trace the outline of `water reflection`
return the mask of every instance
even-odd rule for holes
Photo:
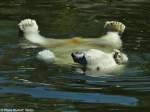
[[[138,100],[136,98],[130,97],[121,96],[113,95],[106,95],[98,93],[79,93],[71,92],[55,91],[50,91],[44,90],[44,88],[39,87],[37,88],[2,88],[0,89],[0,93],[16,93],[16,94],[20,93],[29,94],[33,97],[40,98],[49,98],[65,100],[72,100],[76,102],[76,101],[80,102],[91,103],[103,103],[114,104],[130,106],[134,106],[136,105]]]

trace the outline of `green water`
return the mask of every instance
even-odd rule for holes
[[[150,32],[150,0],[74,0],[4,0],[0,0],[0,109],[32,109],[36,112],[149,112],[150,110],[150,68],[150,40],[149,36]],[[74,70],[74,66],[48,65],[44,65],[36,60],[34,57],[40,49],[22,49],[17,45],[21,39],[18,35],[18,29],[17,24],[24,18],[31,18],[36,19],[39,25],[41,33],[42,34],[48,37],[63,38],[76,36],[91,37],[95,38],[103,34],[103,25],[106,20],[115,20],[123,22],[127,27],[126,31],[123,35],[122,39],[124,44],[123,49],[129,57],[129,63],[124,73],[116,76],[114,75],[111,76],[105,75],[98,77],[93,77],[75,73]]]

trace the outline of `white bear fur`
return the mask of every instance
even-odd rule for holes
[[[26,19],[24,20],[23,20],[18,24],[21,31],[23,31],[23,34],[25,38],[26,39],[32,43],[37,44],[41,46],[48,47],[48,48],[51,47],[55,46],[56,47],[60,45],[64,45],[65,47],[66,42],[72,40],[70,39],[54,39],[46,38],[40,35],[39,31],[38,26],[35,20],[30,19]],[[103,36],[99,38],[90,38],[82,39],[84,38],[79,38],[80,43],[83,44],[87,45],[87,44],[92,47],[97,45],[98,46],[106,46],[110,47],[114,49],[118,49],[121,48],[122,44],[122,40],[121,42],[120,36],[118,31],[114,31],[108,30],[108,32]],[[125,28],[124,24],[122,27],[122,23],[117,23],[115,25],[115,29],[118,24],[120,25],[121,24],[121,26],[118,26],[119,30],[121,29],[122,31],[123,32]],[[107,25],[109,29],[110,25],[106,21],[105,28]],[[123,28],[123,29],[120,28],[124,27]],[[111,23],[110,21],[109,23]],[[114,23],[113,21],[112,23]]]
[[[42,51],[38,53],[37,58],[46,62],[50,62],[54,61],[55,57],[54,53],[55,53],[57,58],[61,57],[64,62],[71,62],[66,60],[70,60],[73,62],[70,55],[72,51],[85,50],[90,49],[86,54],[87,59],[88,57],[88,68],[94,70],[96,66],[100,66],[101,67],[101,71],[106,72],[107,72],[109,68],[110,72],[113,69],[118,66],[112,57],[112,53],[106,53],[102,51],[104,49],[101,47],[107,47],[112,49],[111,51],[114,49],[120,49],[122,45],[122,41],[121,41],[119,33],[124,31],[125,27],[124,24],[120,32],[114,31],[109,31],[103,36],[99,38],[88,38],[86,39],[82,38],[62,39],[58,39],[46,38],[40,35],[39,31],[38,26],[35,20],[30,19],[27,19],[23,20],[18,24],[21,31],[22,31],[25,38],[27,40],[32,43],[52,50],[53,52],[46,50]],[[106,22],[105,27],[109,26],[108,22],[107,24]],[[101,49],[101,50],[94,50],[96,49]],[[119,23],[119,24],[123,25],[120,23]],[[91,49],[91,48],[93,48],[95,49]],[[112,27],[107,27],[110,28]],[[79,42],[80,44],[77,43]],[[94,57],[94,61],[93,59]]]
[[[46,63],[50,63],[54,62],[56,58],[54,54],[54,53],[49,50],[45,49],[47,50],[45,50],[38,52],[37,56],[36,57],[37,59],[45,62]]]
[[[116,63],[116,62],[113,56],[115,55],[113,54],[117,51],[115,51],[111,53],[106,53],[100,50],[95,49],[91,49],[89,50],[85,52],[84,52],[86,60],[87,60],[87,67],[86,65],[87,70],[94,71],[99,71],[105,73],[113,72],[117,68],[123,67],[125,63],[127,63],[128,59],[126,55],[123,53],[122,57],[122,61],[124,64],[120,64]]]

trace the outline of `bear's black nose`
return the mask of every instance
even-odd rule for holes
[[[82,65],[86,65],[87,63],[85,56],[83,52],[75,52],[71,54],[72,58],[73,58],[74,62],[78,63]]]

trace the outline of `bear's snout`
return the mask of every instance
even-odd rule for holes
[[[74,61],[74,62],[78,63],[82,65],[86,65],[87,63],[87,61],[84,53],[82,52],[73,52],[71,55]]]

